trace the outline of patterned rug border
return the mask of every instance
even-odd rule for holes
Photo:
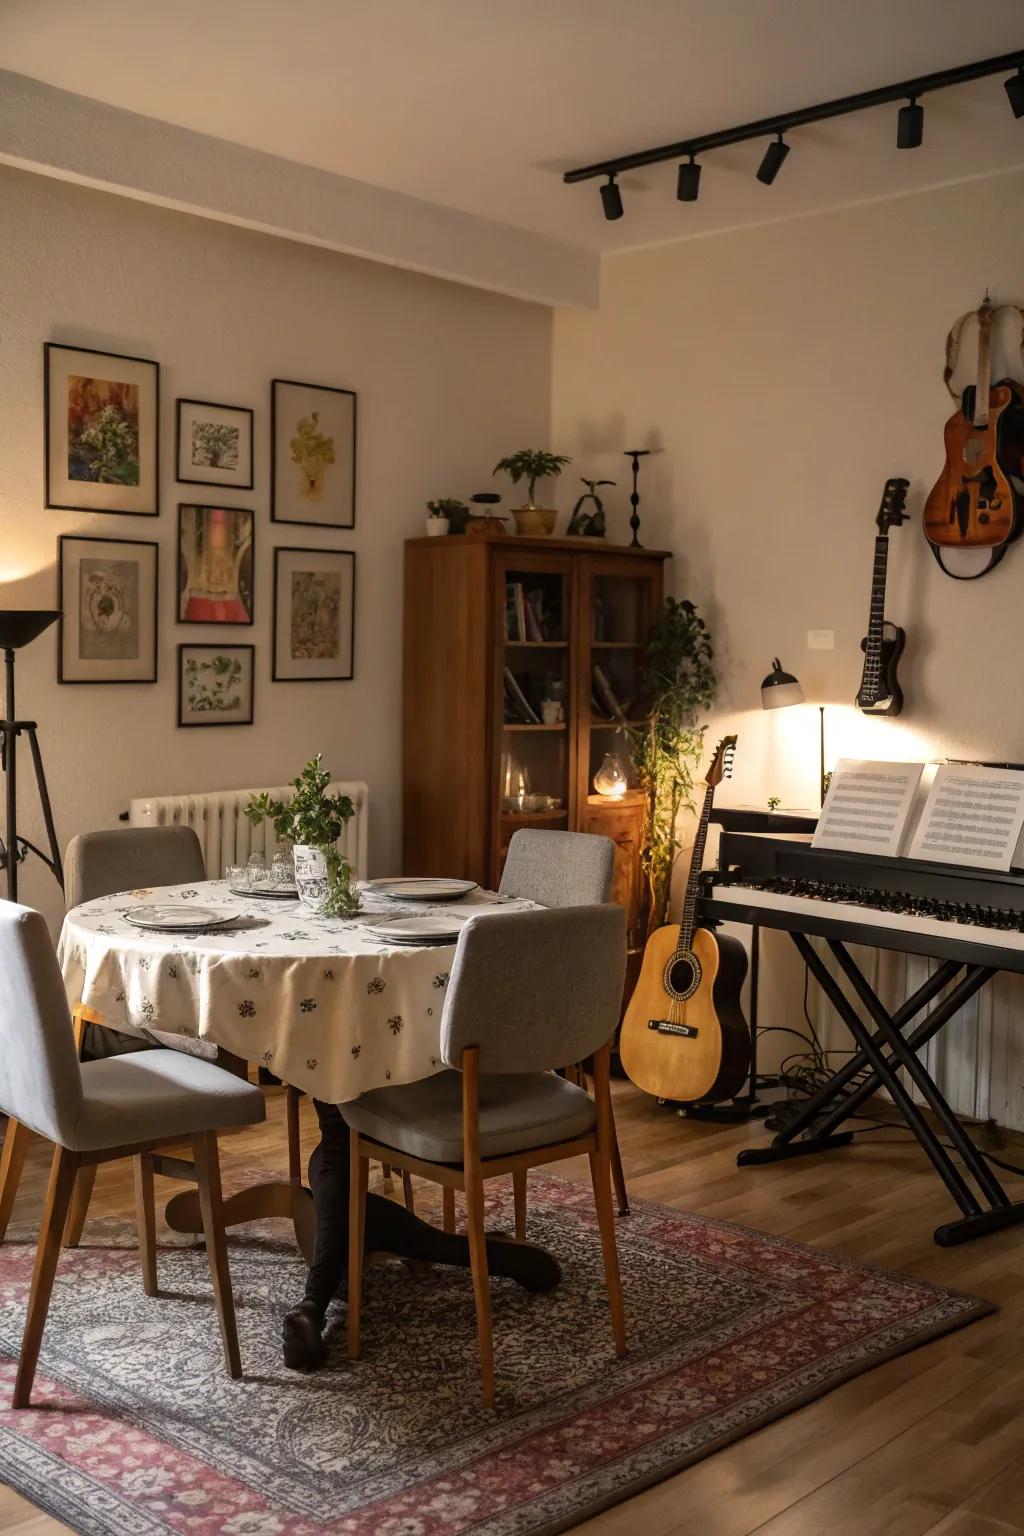
[[[634,1209],[646,1222],[681,1226],[747,1239],[791,1255],[811,1254],[838,1270],[854,1275],[894,1279],[956,1310],[918,1328],[913,1318],[900,1318],[873,1337],[880,1346],[866,1363],[855,1339],[821,1362],[829,1365],[828,1379],[808,1382],[780,1406],[766,1405],[745,1416],[743,1400],[732,1406],[729,1425],[712,1438],[700,1439],[700,1418],[651,1445],[657,1465],[630,1473],[624,1465],[642,1459],[642,1451],[632,1446],[621,1456],[584,1471],[579,1476],[484,1519],[471,1528],[487,1536],[554,1536],[594,1517],[819,1399],[859,1376],[998,1311],[997,1305],[973,1294],[835,1251],[658,1202],[639,1200]],[[19,1434],[6,1407],[15,1368],[6,1356],[0,1363],[0,1471],[8,1484],[38,1508],[84,1536],[165,1536],[176,1527],[98,1481],[93,1475]],[[83,1406],[73,1411],[112,1419],[183,1456],[199,1461],[195,1453],[161,1437],[147,1422],[144,1411],[104,1401],[105,1393],[85,1394],[58,1376],[54,1385],[79,1397]],[[539,1432],[536,1420],[553,1401],[547,1398],[544,1404],[497,1416],[493,1437],[500,1442],[502,1425],[509,1428],[517,1413],[531,1424],[500,1447],[506,1459]],[[582,1194],[578,1211],[571,1200],[555,1202],[574,1216],[588,1216],[589,1187],[549,1173],[530,1180],[534,1200],[549,1186]],[[234,1536],[266,1536],[283,1528],[272,1513],[248,1523],[241,1517],[216,1527]],[[319,1523],[268,1501],[268,1505],[308,1533],[347,1530],[346,1517],[331,1517]],[[585,1486],[605,1479],[622,1466],[625,1476],[583,1502]],[[131,1221],[111,1219],[104,1223],[108,1236],[135,1236]],[[267,1174],[265,1169],[234,1172],[231,1184]],[[82,1248],[134,1250],[136,1244],[88,1243]],[[812,1366],[795,1366],[785,1379],[807,1375]],[[354,1509],[353,1516],[379,1502],[371,1499]],[[736,1257],[720,1261],[742,1272]],[[8,1238],[8,1244],[19,1243],[20,1231]],[[399,1536],[399,1524],[385,1527]],[[576,1414],[587,1411],[581,1401]]]

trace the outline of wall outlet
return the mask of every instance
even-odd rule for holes
[[[835,638],[833,629],[809,629],[807,633],[807,648],[811,650],[825,651],[835,650]]]

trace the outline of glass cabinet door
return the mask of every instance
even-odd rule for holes
[[[660,600],[661,566],[638,558],[612,566],[598,558],[589,562],[581,614],[585,640],[580,683],[580,796],[619,799],[636,787],[629,730],[645,723],[647,702],[643,695],[642,672],[646,641]]]

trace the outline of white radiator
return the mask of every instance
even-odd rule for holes
[[[222,877],[229,866],[245,863],[252,851],[263,851],[269,865],[277,846],[273,825],[269,820],[254,828],[243,813],[252,795],[262,793],[260,788],[133,799],[129,801],[129,821],[132,826],[189,825],[195,830],[202,844],[209,879]],[[339,846],[359,879],[368,878],[368,786],[362,782],[336,782],[328,786],[328,794],[347,794],[356,810],[346,827]],[[269,787],[268,792],[273,798],[288,801],[293,793],[291,785]]]

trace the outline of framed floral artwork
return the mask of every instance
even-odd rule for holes
[[[271,517],[272,521],[350,529],[355,526],[356,444],[356,394],[349,390],[276,379],[271,383]]]
[[[180,398],[176,401],[176,452],[177,478],[180,483],[223,486],[245,489],[253,489],[253,411],[248,408]]]
[[[351,552],[297,548],[275,549],[272,681],[350,680],[354,674],[355,555]]]
[[[45,499],[47,508],[152,516],[159,514],[159,365],[153,361],[48,342],[44,347]]]
[[[158,565],[159,546],[156,542],[68,535],[58,538],[58,606],[61,611],[58,633],[58,683],[155,683],[157,679]]]
[[[183,728],[253,724],[254,682],[254,645],[180,644],[178,648],[178,725]]]
[[[229,624],[251,625],[253,621],[253,570],[254,514],[249,509],[180,503],[178,511],[178,558],[177,619],[182,624]]]

